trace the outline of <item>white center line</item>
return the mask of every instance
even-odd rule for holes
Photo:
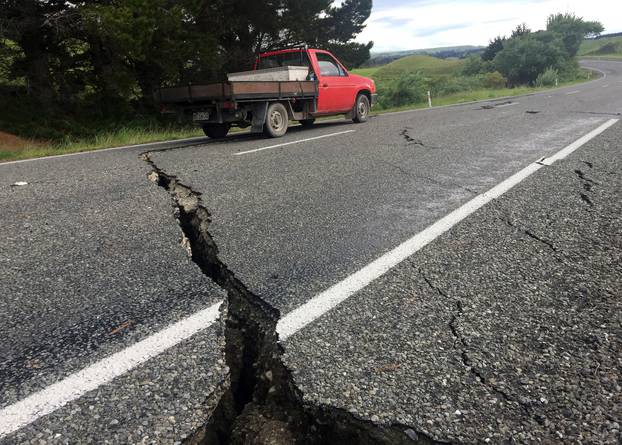
[[[431,225],[411,238],[366,266],[362,269],[318,295],[292,311],[279,321],[277,328],[280,338],[284,340],[327,312],[413,254],[490,201],[499,197],[526,178],[544,166],[564,158],[584,144],[617,122],[617,119],[611,119],[597,128],[555,154],[551,157],[536,161],[483,194],[477,196],[468,202]]]
[[[306,142],[339,135],[355,132],[357,130],[346,130],[348,131],[343,131],[309,138],[268,146],[250,150],[236,153],[232,154],[235,156],[239,156],[243,155],[262,151],[280,147]]]
[[[513,103],[509,103],[496,106],[495,108],[502,108],[511,106],[520,104],[520,102],[511,102]]]
[[[579,93],[580,91],[581,90],[577,90],[573,91],[566,93],[566,95],[570,95]]]
[[[605,84],[607,85],[603,85],[602,88],[606,88],[609,87],[609,84]]]
[[[103,359],[19,401],[0,410],[0,438],[17,430],[77,399],[87,392],[109,382],[213,324],[219,314],[219,302],[166,328],[117,353]],[[355,273],[316,296],[282,318],[276,326],[280,339],[284,340],[344,301],[401,262],[431,242],[490,201],[499,197],[542,167],[562,159],[616,123],[619,119],[611,119],[548,158],[539,159],[484,193],[477,196]]]

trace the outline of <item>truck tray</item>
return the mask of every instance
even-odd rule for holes
[[[221,101],[249,101],[267,99],[313,98],[317,96],[317,85],[315,81],[234,81],[200,85],[191,85],[158,89],[154,94],[155,100],[162,104],[176,104]]]

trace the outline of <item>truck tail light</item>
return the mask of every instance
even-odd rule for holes
[[[223,102],[222,103],[222,108],[225,109],[229,110],[234,109],[236,108],[235,103],[231,101],[225,101]]]

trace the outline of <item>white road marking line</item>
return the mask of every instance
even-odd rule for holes
[[[580,90],[574,90],[576,91],[567,92],[566,95],[570,95],[580,93]]]
[[[609,87],[609,84],[605,84],[607,85],[603,85],[602,88],[606,88]]]
[[[354,132],[357,130],[347,130],[345,131],[337,132],[319,136],[288,142],[259,148],[241,152],[236,153],[232,154],[235,156],[239,156],[247,154],[254,153],[270,149],[301,143],[320,139],[328,137],[340,135]]]
[[[511,102],[513,103],[509,103],[495,106],[495,108],[502,108],[511,106],[520,104],[520,102]]]
[[[142,340],[123,350],[109,356],[19,401],[0,410],[0,438],[9,434],[60,408],[70,402],[80,397],[87,392],[93,390],[117,377],[122,375],[211,325],[218,318],[221,301],[211,306],[175,323],[168,327]]]
[[[105,358],[50,386],[0,410],[0,438],[27,425],[121,375],[125,373],[213,324],[219,314],[218,310],[221,301],[174,324],[117,353]],[[548,158],[541,158],[484,193],[477,196],[357,272],[319,294],[282,318],[277,325],[280,340],[284,340],[327,312],[416,252],[490,201],[499,197],[536,171],[565,157],[614,124],[619,120],[611,119]]]
[[[492,200],[499,197],[526,178],[544,166],[563,158],[617,122],[617,119],[612,119],[558,152],[551,157],[545,159],[546,163],[536,161],[483,194],[477,196],[462,206],[447,215],[392,250],[377,259],[357,272],[331,287],[292,311],[279,321],[277,328],[280,338],[284,340],[324,314],[381,276],[389,270],[431,242],[439,236]]]
[[[563,159],[589,141],[619,121],[619,119],[610,119],[599,127],[583,136],[571,144],[549,157],[544,158],[541,163],[545,165],[550,165],[559,160]]]

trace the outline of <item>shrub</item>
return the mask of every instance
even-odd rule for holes
[[[483,68],[484,62],[480,56],[476,55],[473,55],[468,57],[465,61],[464,66],[462,70],[462,75],[467,76],[471,76],[479,74],[483,72]]]
[[[403,76],[398,80],[390,83],[379,90],[380,105],[385,108],[412,104],[426,100],[430,82],[430,79],[423,76],[420,72],[416,72]]]
[[[553,86],[556,84],[556,80],[559,78],[559,74],[557,70],[553,68],[549,67],[544,72],[539,74],[536,79],[534,84],[538,87],[544,87]]]
[[[493,63],[491,61],[483,60],[480,56],[476,55],[472,55],[467,58],[462,69],[461,74],[464,76],[473,76],[490,72],[492,72],[494,69]]]
[[[482,75],[477,76],[444,77],[435,79],[432,83],[430,88],[434,96],[441,96],[453,94],[465,91],[480,89],[482,86]]]
[[[487,73],[484,75],[483,82],[484,87],[498,89],[506,87],[507,83],[507,79],[498,71]]]

